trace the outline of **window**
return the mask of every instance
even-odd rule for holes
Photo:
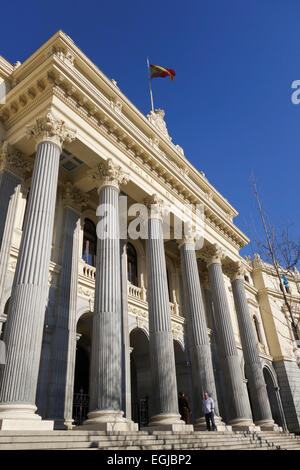
[[[257,338],[259,343],[262,343],[260,332],[259,324],[257,319],[256,316],[253,316],[253,319],[256,332]]]
[[[127,243],[127,265],[128,279],[133,285],[138,286],[138,278],[137,259],[137,255],[136,251],[134,247],[131,243]]]
[[[96,250],[97,244],[96,227],[94,223],[89,219],[85,219],[84,227],[83,248],[83,252],[82,257],[84,261],[88,264],[92,266],[96,266]]]

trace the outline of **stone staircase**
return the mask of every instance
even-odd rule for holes
[[[290,433],[260,432],[251,433],[241,432],[209,432],[205,431],[184,433],[164,431],[113,432],[72,430],[74,431],[0,431],[0,450],[127,450],[296,450],[300,450],[300,437]]]

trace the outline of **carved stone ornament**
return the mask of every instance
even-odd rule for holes
[[[162,219],[162,217],[168,213],[169,213],[169,209],[168,207],[163,200],[159,198],[157,194],[156,193],[151,196],[145,198],[143,202],[148,209],[150,218],[158,218]]]
[[[221,264],[223,259],[225,258],[225,255],[221,247],[216,244],[212,245],[210,245],[206,247],[205,248],[201,253],[201,257],[206,261],[207,265],[208,266],[214,263],[218,263]]]
[[[244,280],[244,276],[245,276],[247,271],[245,267],[240,261],[236,262],[230,260],[226,264],[225,262],[224,270],[225,274],[229,276],[230,280],[233,281],[239,279]]]
[[[252,265],[253,265],[253,268],[261,268],[263,266],[263,262],[259,254],[254,254]]]
[[[113,186],[119,189],[120,184],[127,184],[130,179],[129,173],[125,171],[122,167],[118,165],[110,158],[104,162],[98,165],[98,167],[94,169],[89,172],[89,176],[97,183],[98,189],[98,193],[105,186]]]
[[[65,63],[73,67],[74,65],[75,56],[74,55],[71,51],[66,48],[62,47],[58,47],[54,46],[54,47],[50,49],[48,54],[49,56],[53,54]]]
[[[21,177],[27,178],[31,174],[33,166],[33,163],[26,161],[24,157],[23,153],[17,150],[6,141],[3,141],[0,150],[0,173],[5,169],[7,169]]]
[[[28,127],[26,132],[29,137],[35,138],[37,145],[43,141],[48,141],[52,142],[56,144],[61,148],[64,142],[69,143],[75,139],[76,135],[76,131],[69,128],[63,120],[56,119],[51,112],[48,112],[46,116],[36,119],[35,125],[31,127]]]
[[[200,237],[199,233],[197,233],[195,225],[194,226],[191,222],[189,223],[184,225],[184,233],[182,239],[178,239],[177,242],[179,249],[185,244],[194,244],[195,241]]]
[[[65,206],[69,206],[75,209],[79,210],[79,212],[81,212],[83,208],[87,206],[88,196],[88,195],[83,193],[70,182],[67,182],[64,186],[63,194],[62,195],[63,201]]]
[[[158,129],[160,133],[164,135],[167,139],[171,141],[173,139],[169,136],[168,132],[164,118],[165,114],[164,110],[160,109],[156,109],[155,111],[150,111],[150,112],[147,116],[148,119],[156,129]]]

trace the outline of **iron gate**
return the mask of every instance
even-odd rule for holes
[[[84,422],[83,421],[87,419],[87,416],[89,404],[89,395],[84,393],[83,394],[83,389],[80,389],[80,392],[74,393],[73,402],[73,415],[74,425],[80,425]]]

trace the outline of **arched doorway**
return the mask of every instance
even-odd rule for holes
[[[142,329],[136,328],[131,332],[130,337],[131,357],[130,355],[131,377],[131,392],[132,414],[132,418],[134,422],[138,423],[140,428],[148,424],[151,413],[151,399],[152,391],[150,367],[149,342],[147,335]]]
[[[285,420],[279,392],[279,388],[272,373],[271,372],[268,367],[264,367],[263,372],[267,390],[269,401],[274,422],[280,426],[285,427]]]
[[[90,363],[92,328],[92,313],[88,312],[79,319],[77,326],[77,341],[75,367],[74,384],[73,409],[73,414],[74,424],[79,425],[87,418],[89,399],[89,385]]]

